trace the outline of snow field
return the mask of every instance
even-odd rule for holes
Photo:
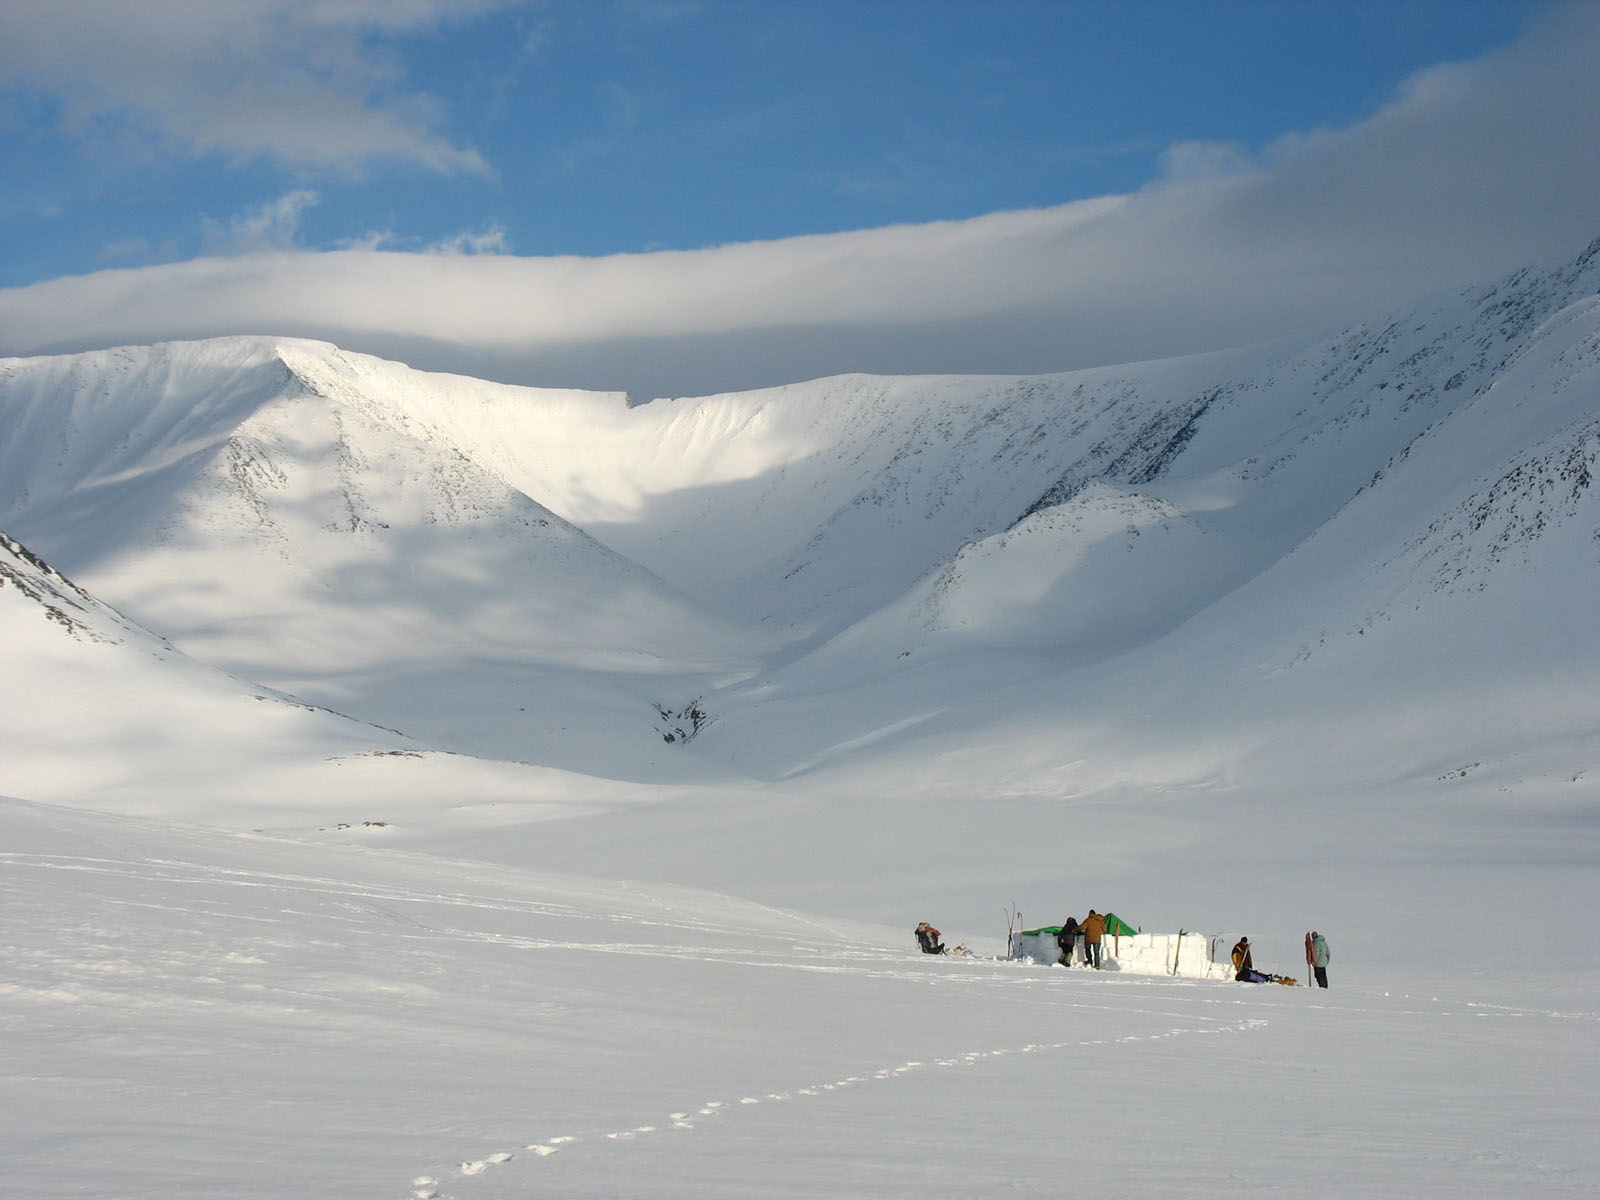
[[[1582,1133],[1599,1115],[1590,1083],[1600,1050],[1600,1011],[1519,1004],[1519,994],[1390,995],[1368,986],[1304,989],[1132,976],[920,955],[901,931],[817,920],[684,889],[556,877],[355,846],[317,846],[5,802],[0,1004],[6,1060],[0,1095],[11,1118],[0,1137],[11,1186],[24,1195],[401,1197],[867,1195],[882,1196],[1059,1195],[1064,1180],[1093,1194],[1238,1195],[1280,1189],[1289,1163],[1319,1195],[1583,1195],[1600,1170],[1600,1151]]]

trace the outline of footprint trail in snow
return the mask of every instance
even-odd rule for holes
[[[624,1142],[663,1132],[694,1130],[701,1123],[750,1107],[792,1101],[801,1097],[814,1097],[865,1084],[894,1079],[919,1070],[970,1066],[1016,1054],[1032,1054],[1095,1046],[1161,1040],[1191,1035],[1245,1032],[1268,1025],[1264,1019],[1250,1018],[1227,1024],[1176,1028],[1158,1033],[1034,1043],[1013,1047],[974,1051],[927,1061],[913,1060],[830,1081],[811,1084],[786,1091],[741,1097],[736,1101],[707,1100],[695,1108],[670,1113],[658,1124],[646,1124],[587,1135],[566,1134],[528,1143],[517,1151],[505,1151],[458,1164],[456,1176],[471,1178],[516,1159],[521,1153],[541,1158],[553,1155],[570,1146]],[[438,1178],[424,1176],[414,1180],[410,1200],[446,1200]]]

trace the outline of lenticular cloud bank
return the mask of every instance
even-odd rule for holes
[[[425,851],[500,871],[551,871],[703,889],[829,921],[856,919],[898,930],[935,915],[951,941],[996,942],[1000,906],[1017,900],[1042,922],[1098,904],[1158,930],[1248,931],[1292,968],[1302,929],[1340,930],[1350,984],[1557,963],[1580,934],[1596,893],[1600,530],[1600,242],[1577,256],[1387,314],[1295,352],[1242,351],[1042,377],[838,377],[756,392],[650,401],[433,375],[315,342],[251,336],[0,362],[0,637],[7,650],[0,788],[35,814],[66,808],[392,852]],[[767,939],[786,927],[743,916]]]

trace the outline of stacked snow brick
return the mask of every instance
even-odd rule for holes
[[[1232,947],[1222,938],[1199,933],[1165,934],[1140,933],[1118,937],[1107,936],[1103,944],[1103,969],[1149,975],[1175,975],[1193,978],[1232,979],[1234,973],[1229,956]],[[1016,956],[1045,964],[1055,964],[1060,956],[1054,933],[1030,932],[1019,935]],[[1073,963],[1082,966],[1081,952]]]

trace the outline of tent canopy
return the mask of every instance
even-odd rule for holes
[[[1139,931],[1114,914],[1109,912],[1104,914],[1106,934],[1112,936],[1132,936]],[[1054,936],[1060,933],[1061,925],[1053,925],[1022,931],[1022,936]]]

